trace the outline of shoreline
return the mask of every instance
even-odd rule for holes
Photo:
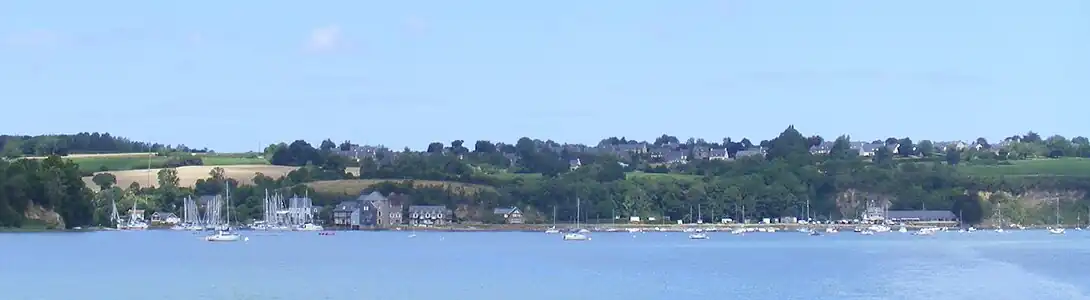
[[[630,229],[637,229],[641,231],[682,232],[688,229],[697,229],[713,231],[728,231],[736,229],[761,228],[772,228],[778,231],[793,231],[805,228],[824,230],[828,228],[834,228],[840,231],[852,231],[857,228],[871,226],[866,224],[716,224],[583,224],[579,227],[596,232],[626,232]],[[456,224],[443,226],[403,226],[353,229],[339,228],[328,228],[322,231],[332,232],[343,231],[411,231],[434,232],[542,232],[555,226],[551,224]],[[113,228],[95,227],[76,229],[51,229],[35,227],[36,228],[0,228],[0,233],[66,233],[112,231],[120,231]],[[903,225],[907,230],[913,231],[930,227],[958,228],[957,224],[934,224],[909,224]],[[1021,228],[1028,230],[1041,230],[1052,227],[1049,225],[1032,225]],[[555,228],[561,230],[569,230],[577,228],[574,224],[556,224]],[[149,231],[171,231],[169,227],[161,227],[157,226],[145,229]],[[983,230],[993,230],[992,226],[981,226],[974,229]],[[238,231],[262,231],[239,227]],[[887,225],[894,230],[899,229],[902,225]],[[1063,228],[1078,228],[1075,226],[1063,226]],[[1011,230],[1018,230],[1014,228],[1007,228]]]

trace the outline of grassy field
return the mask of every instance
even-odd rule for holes
[[[970,175],[985,176],[1046,176],[1050,175],[1057,176],[1075,176],[1090,177],[1090,159],[1082,158],[1061,158],[1057,159],[1042,159],[1009,161],[1010,165],[966,165],[957,167],[960,171]]]
[[[358,194],[363,190],[375,184],[383,182],[401,182],[406,180],[400,179],[350,179],[344,180],[319,181],[306,184],[318,192],[329,194],[337,194],[354,195]],[[471,192],[478,192],[482,190],[494,190],[494,188],[489,186],[465,183],[444,181],[424,180],[413,180],[415,186],[422,187],[429,186],[433,187],[458,188],[463,188]]]
[[[255,174],[259,172],[271,177],[275,178],[286,175],[290,171],[297,169],[298,167],[266,165],[229,165],[227,166],[218,166],[224,169],[226,176],[244,183],[251,183]],[[160,169],[151,169],[150,173],[146,170],[141,169],[139,170],[111,171],[117,178],[117,185],[121,187],[127,187],[133,182],[137,182],[144,187],[157,185],[156,175]],[[208,178],[211,170],[217,166],[188,166],[176,168],[178,172],[179,182],[180,186],[193,186],[198,179]],[[91,180],[91,175],[83,178],[86,184],[90,187],[97,187]]]
[[[75,154],[64,157],[69,159],[80,166],[80,170],[86,172],[95,172],[105,170],[116,171],[142,169],[146,169],[149,161],[149,155],[154,155],[151,153],[114,153],[110,154]],[[268,164],[268,161],[262,158],[246,154],[196,154],[201,158],[204,165],[212,166],[217,165],[257,165]],[[166,156],[152,156],[151,159],[152,168],[162,166],[171,158]],[[32,159],[38,159],[41,157],[33,157]]]

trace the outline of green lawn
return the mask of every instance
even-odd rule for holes
[[[1047,159],[1019,160],[1009,161],[1010,165],[966,165],[957,167],[960,171],[971,175],[986,176],[1073,176],[1090,177],[1090,159],[1082,158],[1061,158],[1057,159]]]

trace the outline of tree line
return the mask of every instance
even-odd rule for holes
[[[208,148],[198,149],[192,149],[184,145],[176,145],[176,146],[136,141],[121,137],[117,137],[107,133],[91,133],[84,132],[76,134],[46,135],[30,136],[0,135],[0,156],[7,157],[63,155],[74,154],[121,153],[140,152],[209,152]]]

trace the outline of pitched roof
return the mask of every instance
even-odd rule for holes
[[[334,211],[353,211],[360,206],[358,201],[347,200],[349,201],[343,201],[337,205],[334,209]]]
[[[514,212],[518,209],[515,207],[506,207],[502,208],[495,208],[494,210],[494,214],[509,214]]]
[[[378,201],[384,201],[387,199],[381,193],[377,191],[374,191],[369,194],[365,195],[361,193],[361,194],[358,198],[358,200],[363,201],[371,201],[369,202]]]

